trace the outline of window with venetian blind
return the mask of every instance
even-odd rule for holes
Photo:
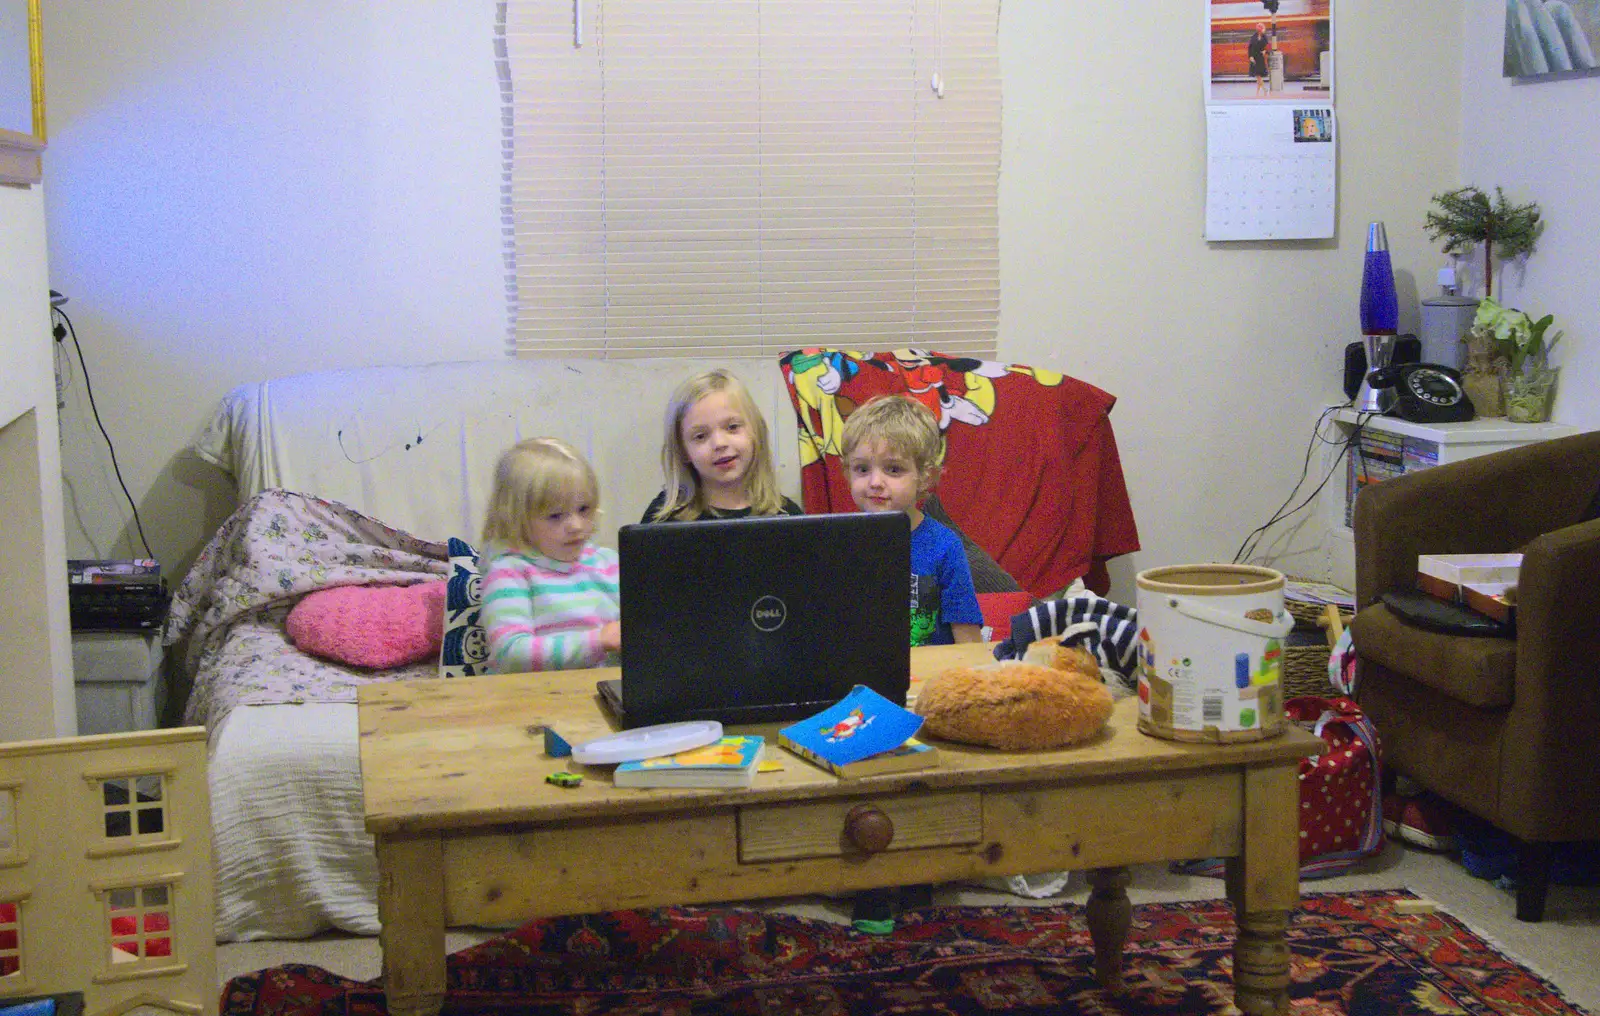
[[[646,356],[762,355],[813,345],[879,349],[910,345],[954,353],[993,353],[999,306],[997,197],[1001,101],[997,45],[998,0],[509,0],[505,5],[505,75],[510,107],[508,214],[513,252],[515,355]]]

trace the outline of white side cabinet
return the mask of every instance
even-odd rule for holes
[[[79,735],[156,729],[159,725],[166,695],[163,653],[158,631],[75,631],[71,634]]]
[[[1333,418],[1344,441],[1333,447],[1327,467],[1338,471],[1323,491],[1321,505],[1327,534],[1328,580],[1349,590],[1355,589],[1353,536],[1350,515],[1356,494],[1363,485],[1421,469],[1579,433],[1577,427],[1555,423],[1515,423],[1502,418],[1479,419],[1462,423],[1420,424],[1393,417],[1359,414],[1350,409],[1340,409]],[[1347,454],[1344,447],[1359,425],[1363,432],[1358,453]]]

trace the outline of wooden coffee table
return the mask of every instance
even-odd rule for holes
[[[548,724],[574,744],[615,729],[596,696],[595,680],[618,676],[614,669],[377,684],[360,689],[359,715],[366,826],[376,837],[384,979],[391,1014],[437,1014],[445,992],[445,926],[506,924],[540,916],[789,896],[1062,869],[1087,869],[1091,887],[1087,908],[1098,980],[1110,990],[1121,986],[1121,953],[1130,925],[1127,864],[1213,856],[1228,857],[1226,888],[1239,920],[1234,959],[1237,1006],[1246,1014],[1286,1013],[1289,961],[1284,931],[1298,898],[1297,761],[1321,749],[1321,740],[1293,727],[1273,740],[1217,746],[1162,741],[1136,731],[1136,700],[1120,702],[1106,730],[1090,744],[1059,751],[1014,754],[939,741],[942,766],[930,770],[844,782],[775,747],[768,752],[785,763],[747,790],[614,789],[606,769],[586,769],[543,754],[542,726]],[[990,659],[988,646],[969,645],[912,650],[913,684],[949,666]],[[887,849],[868,853],[852,837],[868,842],[862,815],[894,827]],[[585,773],[583,785],[566,789],[544,783],[546,774],[568,768]],[[775,738],[776,726],[743,728]]]

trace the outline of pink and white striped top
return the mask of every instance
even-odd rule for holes
[[[502,673],[584,668],[605,665],[607,655],[600,645],[599,628],[620,618],[618,558],[615,551],[589,544],[575,563],[560,562],[534,552],[504,551],[493,556],[481,573],[482,607],[480,620],[487,634],[490,670]]]

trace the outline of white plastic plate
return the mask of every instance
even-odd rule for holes
[[[713,743],[722,736],[722,725],[716,721],[690,721],[642,727],[595,739],[573,747],[572,758],[578,763],[592,765],[619,763],[672,754]]]

